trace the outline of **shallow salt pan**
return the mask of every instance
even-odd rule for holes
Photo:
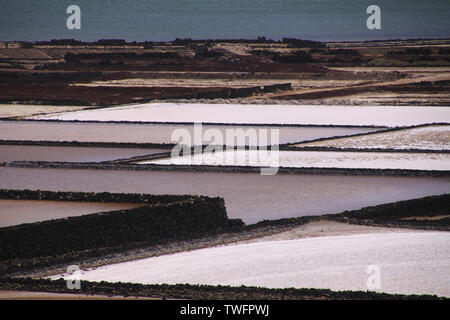
[[[140,123],[136,124],[114,123],[97,123],[81,122],[73,123],[38,121],[0,121],[0,140],[65,141],[92,142],[115,142],[138,143],[178,143],[178,140],[172,140],[172,133],[178,129],[186,129],[193,136],[193,125],[154,124]],[[279,134],[280,144],[314,140],[320,138],[327,138],[337,136],[343,136],[371,132],[380,130],[375,128],[361,127],[356,128],[326,127],[294,127],[260,126],[256,127],[248,126],[224,126],[216,125],[212,126],[202,125],[202,134],[211,129],[219,130],[225,138],[227,130],[243,130],[246,132],[250,129],[263,129],[267,130],[267,137],[270,137],[270,132],[274,129],[279,130]],[[263,141],[258,141],[257,144],[263,145]],[[210,141],[204,141],[205,145]],[[266,140],[270,143],[270,138]]]
[[[383,133],[377,133],[354,137],[340,138],[295,145],[301,147],[309,146],[322,147],[349,148],[368,148],[391,149],[412,149],[435,150],[450,150],[450,126],[446,125],[442,126],[429,126],[420,128],[416,128]]]
[[[93,281],[131,282],[148,284],[161,283],[175,284],[183,283],[215,285],[250,286],[261,286],[275,288],[295,287],[300,288],[328,288],[334,290],[368,290],[367,283],[369,275],[367,271],[368,266],[376,265],[380,271],[380,291],[391,293],[412,294],[433,294],[450,297],[450,232],[406,232],[404,233],[366,234],[346,236],[322,237],[291,240],[260,242],[248,244],[240,244],[204,249],[110,265],[93,270],[82,272],[81,279]]]
[[[391,153],[385,152],[381,153],[371,152],[337,152],[315,151],[280,151],[232,150],[227,151],[167,158],[157,160],[138,162],[141,164],[146,164],[153,163],[157,164],[196,165],[214,165],[219,166],[228,165],[262,167],[293,167],[297,168],[308,167],[331,168],[401,169],[424,170],[450,170],[450,154],[410,153]]]
[[[251,105],[229,104],[189,104],[167,103],[152,103],[137,105],[62,113],[61,114],[32,117],[36,119],[48,119],[90,121],[125,121],[148,122],[189,122],[222,123],[280,124],[325,125],[356,125],[395,126],[404,126],[440,122],[450,122],[450,109],[445,107],[406,107],[384,106],[363,107],[359,106],[330,106],[306,105],[302,106],[282,105]]]
[[[166,149],[150,149],[128,148],[76,147],[40,146],[15,145],[0,145],[0,161],[55,161],[78,162],[97,162],[115,160],[120,159],[166,152],[171,151]]]
[[[450,192],[450,178],[414,177],[366,176],[285,174],[269,175],[261,175],[257,173],[161,171],[101,170],[16,168],[0,167],[0,188],[61,191],[109,192],[163,194],[193,194],[224,198],[228,216],[232,218],[242,218],[247,224],[255,223],[264,219],[275,219],[341,212],[345,210],[353,210],[368,206],[446,193]]]

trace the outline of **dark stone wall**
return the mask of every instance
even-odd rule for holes
[[[163,284],[159,285],[153,284],[123,283],[81,281],[80,289],[72,290],[67,288],[67,281],[63,279],[54,280],[46,279],[18,278],[0,278],[0,290],[7,290],[86,294],[94,294],[112,296],[130,296],[170,298],[179,299],[210,300],[300,300],[308,299],[329,300],[430,300],[448,300],[448,298],[426,295],[396,295],[371,291],[333,291],[325,289],[287,288],[277,289],[243,286],[237,287],[181,284],[171,285]],[[176,311],[182,306],[186,305],[185,301],[170,301],[172,307],[177,303]]]
[[[433,196],[417,199],[408,200],[391,203],[368,207],[357,210],[343,212],[339,214],[329,215],[333,217],[341,217],[365,219],[387,220],[392,219],[399,219],[414,216],[428,216],[445,215],[450,213],[450,194],[442,194],[444,195]]]
[[[203,198],[207,199],[206,197],[186,195],[154,195],[144,194],[122,193],[114,193],[104,192],[100,193],[88,192],[60,192],[36,190],[16,190],[0,189],[0,199],[34,200],[66,201],[95,202],[136,203],[146,204],[159,203],[167,203],[196,198]]]
[[[0,228],[0,260],[17,259],[58,255],[85,250],[118,246],[133,243],[145,242],[151,244],[155,244],[162,241],[197,236],[229,227],[229,223],[223,199],[219,198],[195,197],[182,196],[176,201],[177,196],[150,196],[135,194],[109,194],[44,192],[40,191],[13,191],[1,190],[0,194],[3,198],[16,199],[69,200],[75,201],[130,202],[142,203],[144,206],[123,210],[104,212],[87,215]]]
[[[32,161],[16,161],[8,163],[0,161],[0,166],[15,168],[50,168],[73,169],[121,170],[146,171],[174,171],[197,172],[247,172],[260,173],[260,167],[240,166],[212,166],[204,165],[200,166],[192,165],[172,165],[148,164],[133,164],[126,163],[122,164],[112,163],[91,163],[69,162],[54,162]],[[423,170],[401,169],[386,169],[330,168],[324,168],[306,167],[302,168],[290,167],[280,167],[277,173],[292,174],[329,175],[350,175],[373,176],[409,176],[432,177],[450,177],[450,170]]]
[[[339,214],[329,215],[322,216],[328,219],[336,221],[357,224],[375,226],[382,226],[397,227],[418,229],[450,231],[450,193],[440,195],[385,204],[363,208],[358,210],[346,211]],[[441,217],[438,219],[427,219],[427,217]]]

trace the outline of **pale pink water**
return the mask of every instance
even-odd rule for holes
[[[262,176],[257,173],[240,173],[152,171],[90,170],[68,169],[37,169],[0,167],[0,188],[63,191],[76,191],[165,194],[192,194],[224,197],[228,215],[232,218],[241,218],[247,223],[253,223],[266,219],[273,219],[340,212],[346,210],[358,209],[362,207],[450,192],[450,178],[365,176],[315,175],[281,174],[270,176]]]

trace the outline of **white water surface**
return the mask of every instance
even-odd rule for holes
[[[366,125],[395,127],[441,122],[450,122],[450,108],[444,107],[422,107],[410,106],[406,107],[390,106],[334,106],[312,105],[262,105],[240,104],[222,104],[156,103],[143,104],[79,111],[32,117],[36,119],[46,119],[92,121],[122,121],[145,122],[187,122],[247,124],[288,124],[311,125],[350,125],[361,126]]]
[[[261,286],[273,288],[328,288],[334,290],[368,290],[367,283],[368,278],[367,267],[377,265],[380,271],[380,291],[391,293],[412,294],[431,294],[450,297],[450,232],[400,232],[398,233],[362,234],[347,236],[334,236],[239,244],[208,248],[109,265],[92,270],[82,272],[81,279],[93,281],[129,282],[149,284],[174,284],[183,283],[212,285],[253,286]]]
[[[450,150],[450,125],[442,125],[440,126],[429,126],[389,132],[380,133],[351,137],[346,137],[300,144],[296,145],[302,147],[306,146],[323,147],[346,148],[368,149],[366,148],[389,149],[410,149],[433,150]]]
[[[290,151],[234,150],[209,153],[202,153],[193,155],[179,156],[147,161],[137,162],[140,164],[151,164],[149,163],[168,165],[172,164],[179,165],[199,165],[232,166],[271,167],[280,167],[303,168],[313,167],[320,168],[376,169],[398,169],[421,170],[450,170],[450,154],[442,153],[423,153],[379,152],[343,152],[311,151]]]

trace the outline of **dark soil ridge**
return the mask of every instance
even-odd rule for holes
[[[171,152],[163,152],[161,153],[157,153],[148,155],[129,157],[131,158],[124,158],[113,160],[109,160],[101,162],[101,163],[112,164],[120,164],[135,163],[139,161],[148,161],[166,158],[170,158],[171,156]]]
[[[67,147],[112,148],[126,148],[149,149],[165,149],[170,150],[174,148],[177,144],[155,143],[101,142],[58,141],[51,141],[43,140],[39,141],[21,140],[0,140],[0,145],[46,146]],[[267,148],[270,149],[278,147],[280,151],[317,151],[340,152],[365,152],[388,153],[449,153],[450,150],[444,149],[416,149],[412,148],[408,149],[378,148],[342,148],[332,147],[310,146],[291,146],[292,143],[277,145],[268,145]],[[224,150],[256,150],[260,149],[265,150],[266,146],[252,146],[254,145],[239,146],[217,145],[218,146],[206,145],[201,146],[188,146],[192,149],[201,147],[203,149],[207,147],[222,148]],[[151,159],[155,156],[164,154],[170,156],[171,151],[155,154],[147,155],[137,157],[127,158],[109,161],[102,161],[107,163],[111,162],[124,161],[130,162],[136,158],[147,160],[149,156]],[[311,141],[306,141],[295,144],[309,143]],[[343,137],[353,137],[353,135]],[[337,136],[337,138],[344,136]]]
[[[370,81],[375,80],[398,79],[406,76],[405,72],[397,72],[393,75],[387,75],[383,72],[374,71],[370,72],[346,72],[331,70],[325,73],[301,72],[279,72],[275,71],[271,72],[233,71],[168,71],[162,70],[158,71],[140,70],[106,70],[88,71],[66,70],[31,70],[17,69],[13,70],[1,69],[0,79],[0,83],[9,84],[23,84],[39,82],[49,83],[58,81],[61,83],[71,83],[75,81],[93,81],[97,80],[106,81],[118,80],[130,78],[157,79],[176,79],[231,80],[296,80],[300,79],[307,80],[318,80],[322,79],[333,80],[366,80]]]
[[[71,290],[67,288],[67,281],[62,279],[55,280],[43,279],[19,278],[0,278],[0,290],[29,291],[80,294],[133,297],[147,297],[167,299],[219,300],[303,300],[308,299],[321,300],[325,299],[330,300],[447,300],[447,298],[441,297],[434,295],[407,295],[380,293],[368,291],[334,291],[327,289],[298,289],[294,288],[278,289],[271,289],[260,287],[251,287],[243,286],[239,287],[223,286],[195,285],[184,284],[170,285],[165,284],[157,285],[148,285],[133,283],[123,283],[97,282],[81,281],[79,290]]]
[[[249,173],[259,173],[262,167],[240,166],[219,166],[197,165],[164,165],[156,164],[102,163],[70,162],[54,162],[32,161],[14,161],[12,162],[0,162],[0,167],[19,168],[37,168],[60,169],[81,169],[104,170],[123,170],[146,171],[173,171],[196,172],[226,172]],[[332,175],[349,175],[372,176],[396,176],[419,177],[450,177],[450,170],[423,170],[401,169],[367,169],[345,168],[333,168],[303,167],[299,168],[293,167],[279,167],[277,173],[284,174]]]
[[[130,103],[147,103],[157,99],[199,99],[204,98],[208,99],[221,98],[240,98],[247,97],[269,93],[291,90],[291,84],[287,83],[239,88],[227,87],[171,87],[116,87],[100,86],[96,87],[80,86],[73,86],[65,84],[55,83],[40,83],[36,84],[0,84],[1,91],[0,96],[0,103],[5,103],[32,102],[43,105],[60,105],[103,106],[120,105]]]
[[[105,142],[71,141],[57,141],[41,140],[37,141],[29,140],[0,140],[0,145],[13,145],[36,146],[46,146],[69,147],[81,147],[104,148],[131,148],[154,149],[171,149],[177,144],[165,143],[143,143],[121,142]]]
[[[417,219],[407,220],[402,220],[402,218],[415,217],[430,217],[444,215],[450,215],[450,193],[437,196],[433,196],[417,199],[408,200],[368,207],[357,210],[347,211],[338,214],[322,215],[323,218],[334,221],[371,226],[403,227],[404,228],[433,230],[450,231],[450,217],[443,218],[438,220],[421,220]]]
[[[436,85],[429,84],[429,80],[411,85],[398,84],[392,85],[369,85],[358,87],[357,86],[323,90],[311,92],[292,94],[288,94],[276,97],[281,100],[300,99],[326,99],[336,97],[341,97],[364,93],[367,92],[374,92],[383,91],[407,93],[423,92],[438,93],[445,93],[449,91],[448,86],[444,81],[442,87],[440,82],[436,81]]]
[[[0,84],[16,84],[37,83],[56,82],[60,84],[81,81],[90,81],[104,79],[107,73],[95,71],[90,71],[86,72],[80,71],[68,71],[62,72],[54,71],[40,72],[42,71],[18,70],[12,71],[2,70],[0,73]]]

